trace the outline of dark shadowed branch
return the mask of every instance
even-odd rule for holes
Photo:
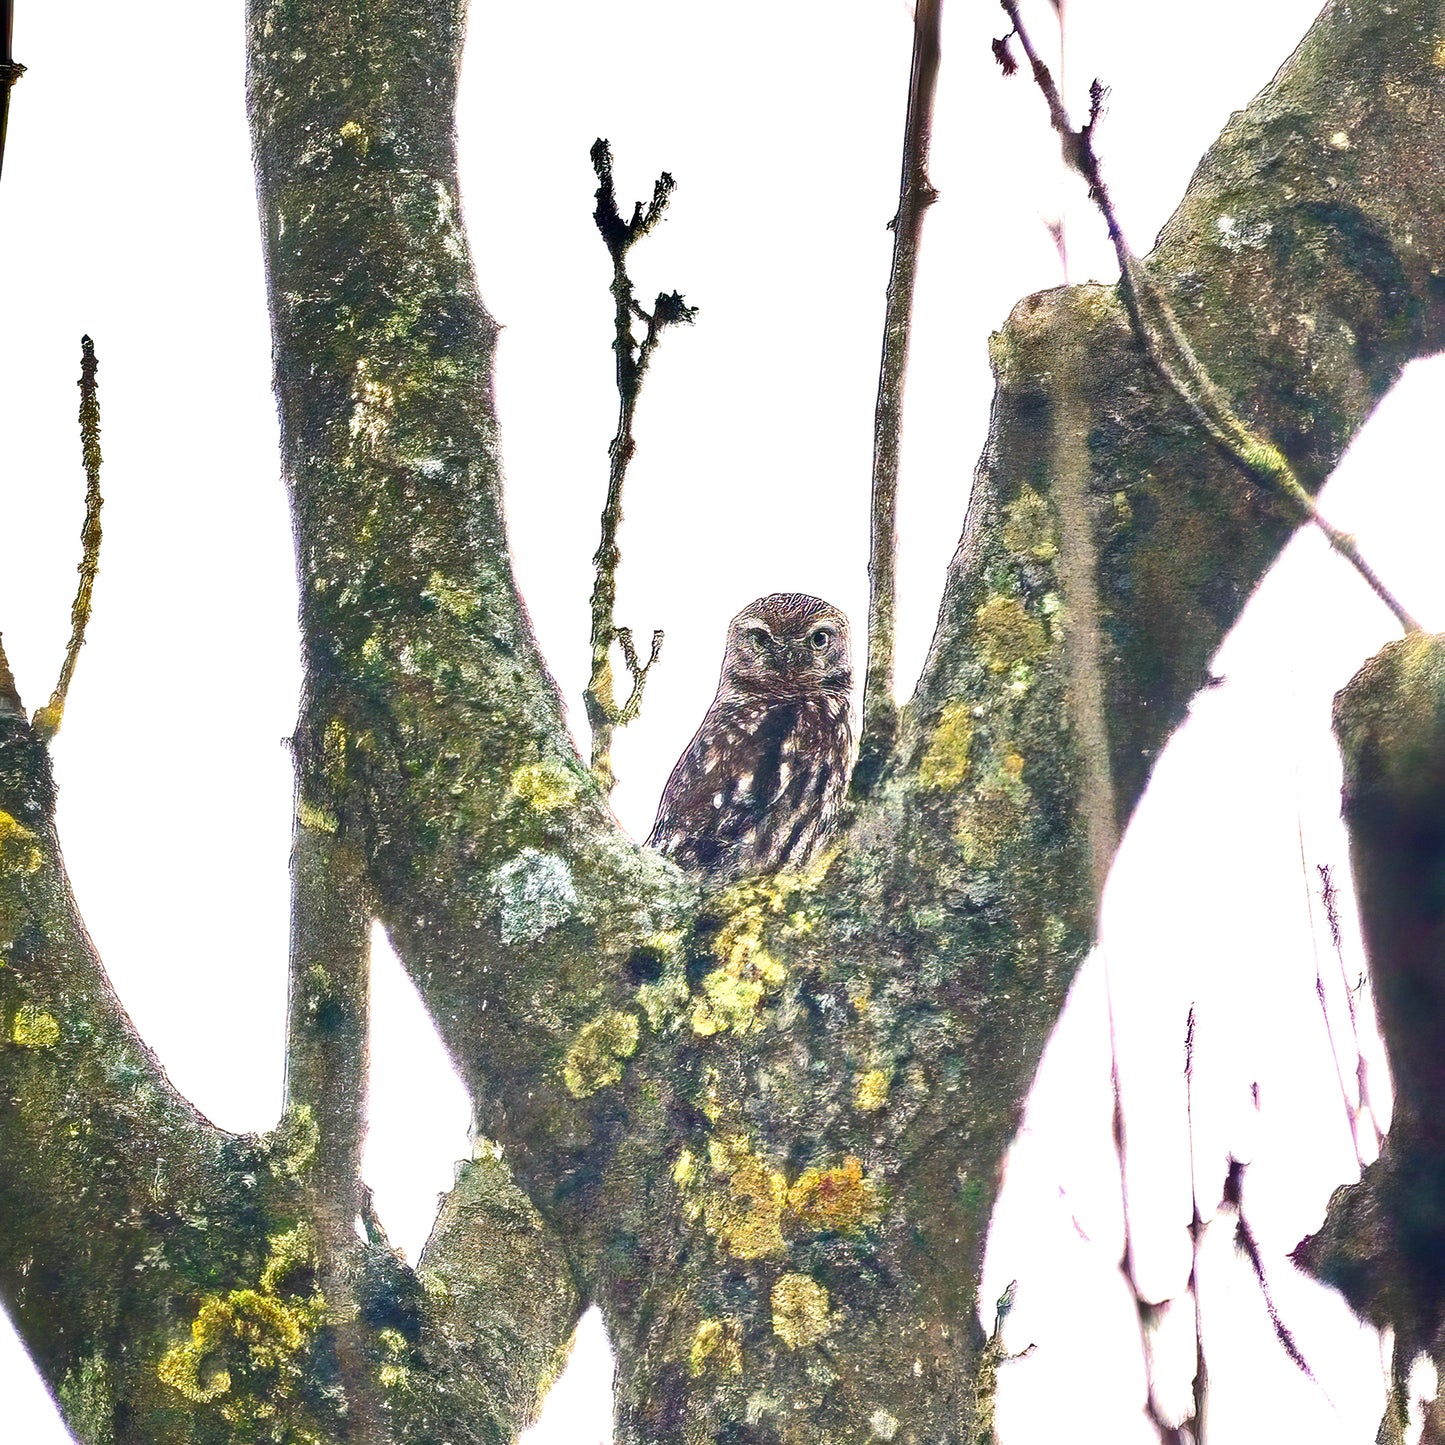
[[[48,703],[38,710],[32,723],[41,738],[53,737],[61,726],[66,701],[89,620],[101,542],[100,514],[102,503],[99,482],[101,460],[96,375],[98,364],[91,338],[85,335],[82,340],[79,417],[86,484],[86,510],[81,534],[82,558],[78,565],[79,581],[71,615],[72,628],[59,678]]]
[[[923,214],[938,197],[927,176],[940,48],[941,0],[918,0],[914,17],[914,35],[898,209],[891,223],[894,239],[875,414],[871,496],[870,587],[867,666],[864,691],[863,722],[855,786],[866,793],[892,754],[898,724],[893,696],[896,626],[897,501],[904,393]]]
[[[676,182],[666,171],[658,178],[648,206],[636,202],[631,218],[624,221],[618,209],[608,141],[597,139],[590,154],[599,183],[594,218],[613,265],[615,375],[619,399],[618,426],[609,447],[608,492],[601,523],[601,538],[594,558],[595,580],[591,600],[591,673],[583,696],[592,736],[590,764],[599,786],[608,794],[616,782],[610,754],[614,731],[637,717],[648,673],[660,654],[664,633],[654,630],[648,663],[639,664],[630,629],[618,628],[615,621],[616,575],[620,559],[618,533],[622,518],[622,488],[636,447],[633,426],[638,398],[650,362],[661,335],[668,326],[692,322],[697,312],[676,292],[659,294],[650,313],[638,303],[626,266],[628,251],[660,222]],[[628,698],[619,706],[616,700],[610,650],[618,642],[632,683]],[[639,322],[644,329],[640,339],[633,328]]]
[[[0,170],[3,170],[3,162],[8,123],[8,116],[11,88],[25,71],[25,67],[14,60],[12,54],[13,0],[0,0]]]
[[[1049,68],[1036,51],[1020,16],[1017,0],[999,0],[1013,24],[1013,35],[995,43],[994,50],[1002,66],[1009,39],[1016,35],[1030,63],[1033,77],[1048,103],[1051,124],[1059,136],[1064,162],[1088,184],[1089,194],[1104,218],[1121,270],[1119,290],[1137,338],[1157,373],[1205,430],[1208,437],[1246,478],[1268,495],[1281,499],[1322,533],[1333,550],[1350,564],[1408,633],[1422,630],[1362,555],[1353,537],[1337,528],[1323,516],[1283,453],[1242,421],[1199,360],[1172,307],[1128,245],[1104,181],[1092,138],[1102,111],[1106,91],[1096,79],[1090,88],[1090,116],[1082,127],[1075,130]]]

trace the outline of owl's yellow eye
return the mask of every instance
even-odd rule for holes
[[[824,650],[832,640],[833,634],[832,630],[827,628],[819,628],[811,634],[810,641],[812,646],[817,650]]]

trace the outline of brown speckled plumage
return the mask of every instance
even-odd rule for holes
[[[685,868],[723,882],[756,873],[801,868],[814,856],[831,831],[846,789],[854,754],[850,698],[852,679],[848,624],[842,613],[821,599],[801,594],[777,593],[756,600],[732,620],[717,693],[699,729],[674,768],[665,788],[649,843]]]

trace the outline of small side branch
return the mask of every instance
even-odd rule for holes
[[[90,616],[101,541],[100,513],[102,504],[99,482],[101,460],[96,374],[98,365],[91,337],[82,336],[81,376],[78,384],[82,393],[79,414],[83,463],[86,475],[86,513],[81,535],[82,559],[78,567],[79,582],[71,613],[72,629],[59,679],[48,703],[37,711],[32,725],[42,738],[48,739],[57,733],[62,722],[65,704]]]
[[[1008,41],[1016,36],[1031,66],[1033,77],[1048,105],[1051,123],[1060,138],[1064,162],[1084,179],[1105,223],[1120,266],[1119,290],[1136,337],[1154,369],[1173,394],[1185,405],[1217,448],[1253,485],[1285,502],[1323,534],[1331,548],[1351,565],[1398,621],[1406,634],[1421,632],[1420,625],[1397,600],[1361,554],[1353,538],[1325,519],[1279,449],[1250,430],[1231,408],[1196,355],[1169,304],[1131,250],[1121,228],[1101,172],[1092,138],[1102,110],[1105,92],[1098,80],[1091,85],[1089,118],[1082,128],[1074,129],[1051,72],[1035,50],[1020,17],[1017,0],[999,0],[1013,25],[1012,35],[994,43],[994,53],[1009,74]]]
[[[12,54],[12,35],[13,5],[12,0],[0,0],[0,171],[2,171],[7,130],[10,93],[14,84],[25,71],[26,67],[15,61]]]
[[[677,292],[659,294],[650,312],[638,304],[625,262],[630,249],[660,222],[676,183],[669,173],[663,172],[646,207],[637,202],[628,221],[618,211],[609,142],[598,138],[589,153],[599,182],[594,219],[613,263],[614,348],[619,406],[618,426],[609,447],[609,480],[599,545],[593,560],[596,574],[591,599],[591,672],[584,699],[592,737],[591,768],[603,793],[610,793],[616,780],[611,761],[612,735],[638,715],[648,673],[660,654],[664,633],[655,630],[648,663],[640,666],[629,629],[618,628],[615,621],[616,575],[620,560],[618,533],[622,518],[622,487],[636,446],[632,428],[642,383],[662,332],[671,325],[692,323],[697,313]],[[614,642],[619,643],[632,685],[626,703],[617,705],[610,651]]]
[[[863,703],[863,722],[855,786],[864,793],[887,766],[896,737],[897,715],[893,697],[896,638],[897,505],[903,402],[923,216],[938,197],[927,176],[939,59],[942,0],[917,0],[898,210],[892,222],[894,248],[887,294],[884,334],[875,411],[870,530],[868,654]]]

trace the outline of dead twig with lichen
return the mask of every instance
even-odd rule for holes
[[[103,504],[98,482],[101,460],[96,375],[98,364],[91,338],[87,335],[82,337],[81,377],[78,383],[81,391],[79,414],[83,463],[86,475],[86,511],[81,534],[82,558],[78,566],[79,582],[71,613],[72,630],[59,678],[48,703],[36,711],[32,724],[37,733],[48,739],[57,733],[62,722],[65,704],[90,615],[101,542],[100,511]]]
[[[884,769],[893,750],[898,718],[893,698],[896,621],[897,505],[903,401],[922,225],[925,212],[939,197],[927,176],[940,48],[941,0],[918,0],[914,15],[914,35],[898,209],[890,224],[894,237],[875,413],[871,490],[870,589],[867,660],[859,757],[854,774],[854,786],[864,794]]]
[[[1104,181],[1093,140],[1106,92],[1098,79],[1091,84],[1089,117],[1082,127],[1075,130],[1048,65],[1038,56],[1020,15],[1017,0],[999,0],[1014,29],[993,43],[994,54],[1006,76],[1018,70],[1008,45],[1016,36],[1031,66],[1032,75],[1048,105],[1051,125],[1059,136],[1065,164],[1087,183],[1090,198],[1102,214],[1120,266],[1119,291],[1136,337],[1157,374],[1194,417],[1213,443],[1247,479],[1268,494],[1282,499],[1323,534],[1331,548],[1354,568],[1408,634],[1422,631],[1418,623],[1389,590],[1358,549],[1355,540],[1325,519],[1280,450],[1250,429],[1231,408],[1196,355],[1169,304],[1127,243]]]
[[[607,497],[601,520],[601,539],[593,560],[596,574],[591,599],[591,673],[583,696],[592,738],[590,762],[593,773],[604,794],[610,793],[616,781],[611,759],[612,735],[638,715],[648,674],[660,655],[664,633],[655,629],[647,664],[640,664],[630,629],[617,627],[615,620],[616,576],[620,560],[618,533],[622,518],[621,499],[626,472],[636,448],[632,427],[642,383],[662,332],[669,326],[693,322],[697,312],[677,292],[659,293],[650,312],[639,305],[625,264],[630,249],[660,222],[676,182],[664,171],[656,182],[650,204],[635,203],[631,218],[625,221],[618,210],[609,143],[600,137],[591,148],[591,161],[599,182],[594,219],[613,263],[614,342],[619,409],[617,429],[609,445],[609,477]],[[630,694],[620,707],[616,700],[611,652],[614,641],[620,646],[631,683]],[[644,328],[640,339],[633,328],[637,322]]]

